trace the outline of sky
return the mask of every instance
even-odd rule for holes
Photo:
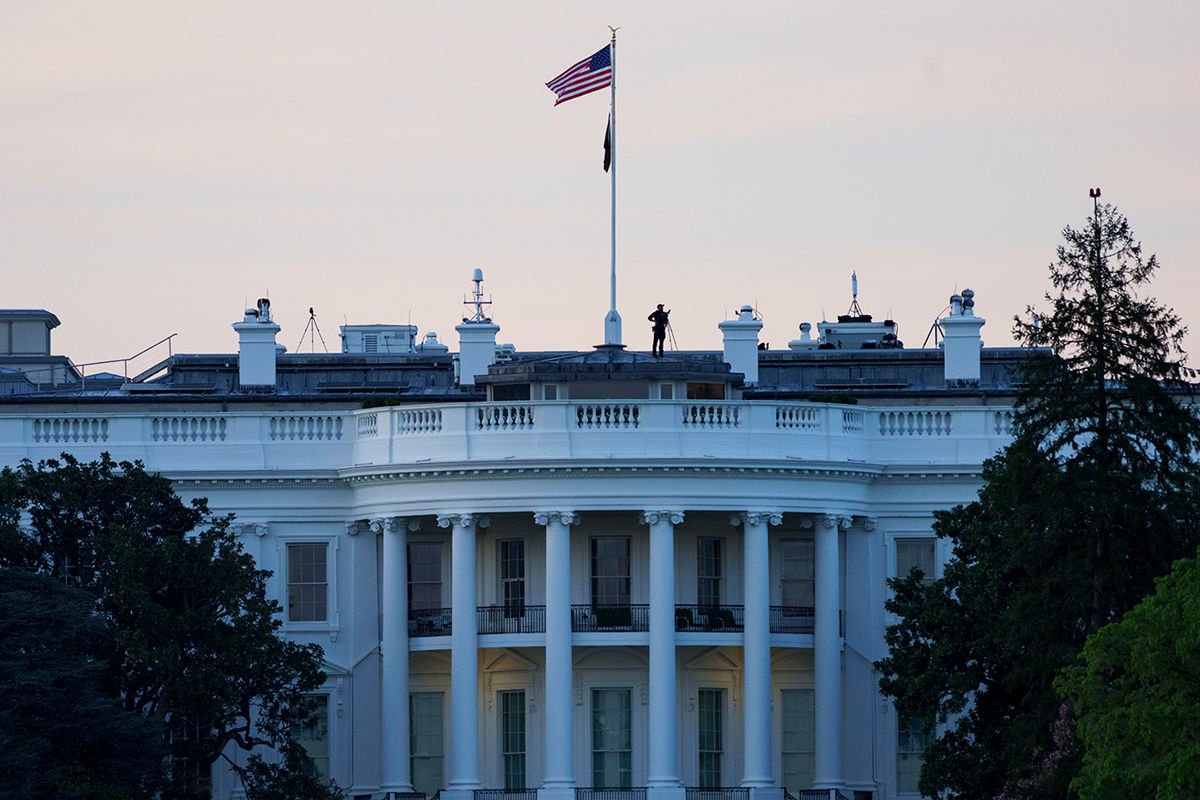
[[[172,333],[175,352],[233,352],[242,308],[267,295],[289,351],[313,349],[303,335],[311,306],[327,347],[338,351],[340,323],[412,323],[455,348],[472,270],[483,268],[500,339],[522,350],[583,349],[601,342],[608,303],[610,182],[601,165],[609,93],[599,92],[557,106],[544,83],[618,34],[618,292],[627,346],[649,349],[649,311],[665,302],[681,349],[720,348],[719,322],[750,302],[765,319],[761,338],[777,349],[798,336],[798,325],[847,312],[854,270],[864,312],[897,319],[906,346],[919,347],[953,291],[973,288],[987,345],[1010,344],[1012,317],[1039,303],[1064,225],[1083,225],[1095,185],[1129,217],[1133,230],[1163,266],[1151,290],[1197,329],[1186,341],[1200,363],[1200,6],[1185,2],[745,2],[225,2],[0,2],[0,306],[55,311],[54,350],[80,363],[127,357]],[[149,367],[161,348],[135,362]]]

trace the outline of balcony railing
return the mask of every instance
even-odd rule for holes
[[[474,800],[537,800],[537,789],[478,789],[473,791],[473,796]]]
[[[420,637],[443,636],[451,634],[451,626],[452,610],[447,608],[427,609],[415,610],[409,609],[409,637]]]
[[[486,606],[477,608],[478,634],[541,633],[545,633],[545,606],[509,605],[507,606]]]
[[[743,787],[715,788],[685,787],[685,800],[749,800],[751,789]]]
[[[743,632],[743,607],[739,605],[701,606],[677,605],[675,613],[675,629],[679,632]]]
[[[624,632],[649,630],[649,605],[604,606],[584,605],[572,605],[572,632]]]
[[[775,633],[812,634],[814,629],[814,608],[803,606],[770,606],[770,632]]]
[[[576,800],[646,800],[646,788],[641,787],[633,788],[576,788],[575,793]]]

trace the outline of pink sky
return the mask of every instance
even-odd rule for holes
[[[583,348],[600,342],[608,297],[609,184],[600,164],[608,94],[600,92],[556,108],[544,82],[605,43],[608,24],[619,25],[620,180],[619,302],[627,345],[649,348],[646,315],[658,301],[671,306],[678,344],[685,349],[720,347],[716,324],[742,303],[755,303],[765,318],[764,340],[783,348],[801,323],[846,312],[850,272],[857,269],[863,310],[900,321],[902,340],[916,348],[954,289],[974,288],[988,345],[1008,344],[1012,317],[1040,299],[1063,225],[1081,224],[1090,210],[1087,187],[1100,186],[1164,266],[1152,291],[1198,328],[1188,345],[1199,348],[1200,12],[1188,2],[1040,2],[930,3],[425,3],[205,2],[5,3],[0,9],[0,254],[6,278],[2,306],[49,308],[62,318],[54,349],[80,362],[126,356],[175,331],[177,352],[232,351],[242,304],[269,292],[286,346],[295,351],[311,305],[332,350],[340,323],[409,322],[451,344],[472,269],[484,268],[501,339],[523,349]]]

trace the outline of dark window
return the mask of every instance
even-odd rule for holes
[[[421,610],[438,609],[442,607],[442,573],[441,556],[442,544],[435,542],[415,542],[408,545],[409,610]]]
[[[431,796],[443,787],[443,762],[444,756],[442,711],[443,707],[443,693],[439,692],[410,693],[410,758],[412,783],[415,790]]]
[[[501,750],[504,778],[504,788],[509,790],[526,788],[525,756],[526,752],[526,736],[525,691],[505,691],[500,693],[501,735]]]
[[[700,689],[698,693],[699,773],[699,787],[704,788],[717,788],[722,786],[723,721],[722,717],[724,690],[718,689]]]
[[[592,786],[596,788],[628,788],[632,781],[631,689],[592,689]]]
[[[530,384],[523,383],[521,384],[497,384],[492,386],[492,400],[499,402],[530,401]]]
[[[287,544],[288,616],[289,621],[327,621],[327,555],[328,547],[326,543],[310,544]]]
[[[701,383],[689,382],[687,385],[687,400],[702,400],[717,401],[725,399],[725,388],[724,384],[712,383]]]
[[[505,610],[505,616],[514,617],[523,616],[525,603],[525,574],[524,541],[516,538],[516,540],[501,540],[498,544],[499,575],[502,605]]]
[[[781,601],[784,607],[814,607],[814,542],[810,539],[785,539],[780,541],[782,593]]]
[[[722,556],[722,540],[714,537],[699,537],[698,542],[697,567],[697,602],[700,607],[718,607],[721,602]]]
[[[630,539],[626,537],[600,537],[591,540],[591,594],[593,607],[613,607],[628,606],[631,600],[630,591]]]

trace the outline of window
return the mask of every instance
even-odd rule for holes
[[[781,757],[784,788],[792,793],[811,788],[815,775],[815,710],[813,689],[785,689],[781,691],[782,697],[782,728]]]
[[[508,618],[519,618],[524,616],[525,596],[525,572],[524,541],[520,539],[502,540],[498,542],[498,561],[501,599],[504,610],[504,616]]]
[[[309,759],[308,771],[328,781],[330,775],[329,738],[328,732],[329,714],[329,696],[323,695],[312,695],[306,698],[311,705],[313,714],[308,723],[293,734],[293,740],[302,747]]]
[[[531,399],[531,385],[527,383],[519,384],[497,384],[492,386],[492,400],[498,402],[516,402],[514,401],[526,402]]]
[[[624,607],[630,605],[630,540],[626,537],[604,537],[591,539],[591,594],[593,607]]]
[[[724,703],[724,689],[700,689],[698,693],[699,771],[699,787],[704,788],[718,788],[723,786],[722,779],[723,728],[722,712]]]
[[[712,607],[719,606],[721,601],[722,555],[722,539],[710,537],[699,537],[698,542],[697,569],[697,604],[702,607]]]
[[[914,538],[896,539],[896,577],[901,578],[908,577],[912,569],[918,569],[923,573],[922,584],[929,585],[935,580],[934,550],[935,539],[928,538]]]
[[[690,382],[686,386],[687,400],[715,401],[725,400],[725,388],[724,384]]]
[[[801,607],[810,608],[814,606],[814,542],[810,539],[785,539],[780,541],[781,560],[782,596],[781,600],[784,607]]]
[[[903,793],[919,793],[918,783],[923,762],[923,754],[933,739],[933,731],[919,719],[901,716],[898,723],[897,764],[897,791]]]
[[[545,384],[543,387],[543,400],[550,401],[554,401],[558,399],[558,384]]]
[[[500,713],[501,751],[505,789],[524,789],[526,785],[525,756],[526,748],[526,736],[525,691],[505,691],[499,693],[500,697],[499,709]]]
[[[431,796],[443,787],[443,693],[439,692],[410,693],[410,760],[412,781],[415,791]]]
[[[659,399],[664,400],[672,400],[674,397],[674,384],[668,383],[659,384]]]
[[[596,788],[627,788],[631,786],[632,772],[631,689],[592,689],[592,786]]]
[[[327,620],[328,587],[327,578],[327,562],[328,546],[326,542],[316,543],[291,543],[287,545],[287,573],[288,589],[287,612],[288,620],[296,622],[310,621],[323,622]]]
[[[435,542],[413,542],[408,545],[409,608],[414,611],[437,609],[442,608],[442,573],[441,558],[442,544]]]

